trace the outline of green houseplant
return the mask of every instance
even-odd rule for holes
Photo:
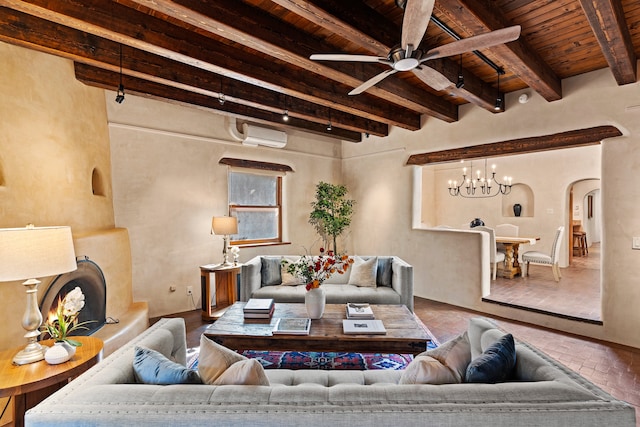
[[[333,253],[338,253],[337,248],[337,237],[341,235],[350,225],[355,201],[346,198],[347,188],[343,185],[335,185],[320,181],[316,187],[316,200],[311,203],[312,209],[309,220],[323,240],[326,247],[331,241]]]

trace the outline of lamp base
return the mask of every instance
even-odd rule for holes
[[[40,345],[40,344],[36,342],[34,343],[30,343],[22,350],[15,355],[13,359],[13,364],[18,365],[23,365],[33,363],[44,359],[44,354],[48,347]]]

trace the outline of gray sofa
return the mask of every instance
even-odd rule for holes
[[[335,275],[325,281],[322,287],[325,291],[327,304],[338,304],[350,302],[366,302],[374,304],[402,304],[406,306],[413,312],[413,267],[398,257],[392,256],[377,256],[377,286],[373,287],[357,286],[357,284],[349,284],[350,270],[343,275]],[[293,286],[282,284],[267,285],[264,280],[265,276],[263,269],[268,265],[278,264],[283,256],[257,256],[242,265],[242,272],[239,297],[241,301],[246,301],[250,298],[272,298],[277,302],[304,302],[306,290],[304,285]],[[298,260],[297,256],[286,256],[287,259]],[[365,260],[369,260],[371,256],[361,256]]]
[[[361,425],[384,426],[535,426],[635,426],[635,412],[632,406],[614,398],[577,374],[524,343],[516,343],[517,358],[514,381],[496,384],[399,384],[404,371],[265,370],[270,386],[231,385],[219,386],[195,384],[187,385],[153,385],[135,384],[133,365],[135,345],[154,349],[184,365],[186,357],[184,319],[163,319],[26,413],[26,426],[161,426],[178,425],[201,426],[348,426]],[[467,351],[482,351],[503,333],[489,326],[479,334],[476,326],[474,339],[470,322]]]

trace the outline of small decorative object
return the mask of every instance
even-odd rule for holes
[[[514,214],[516,217],[520,217],[521,216],[522,208],[521,204],[517,203],[513,205],[513,210]]]
[[[300,278],[306,285],[307,294],[305,296],[305,304],[310,318],[314,319],[318,319],[322,317],[326,301],[324,291],[320,287],[322,283],[334,273],[343,274],[355,260],[346,255],[336,255],[333,251],[329,250],[325,256],[325,249],[320,247],[320,255],[316,257],[305,255],[301,256],[299,260],[293,263],[283,260],[282,265],[286,268],[288,273]]]
[[[60,363],[70,359],[75,353],[76,347],[81,346],[81,342],[69,338],[69,334],[78,329],[88,329],[84,325],[92,321],[78,322],[79,311],[85,306],[84,295],[79,287],[76,287],[64,296],[64,298],[59,298],[55,313],[50,315],[43,327],[45,332],[55,341],[54,346],[49,348],[45,354],[45,358],[48,362],[53,364]],[[60,349],[64,350],[68,357],[64,360],[59,356]],[[49,359],[56,361],[54,362],[49,362]],[[52,355],[48,356],[51,351]]]
[[[470,228],[473,228],[479,226],[484,226],[485,224],[480,218],[476,218],[470,222]]]
[[[67,350],[63,344],[67,344],[64,341],[60,342],[55,342],[53,346],[49,347],[46,351],[44,357],[46,362],[53,365],[63,363],[67,361],[72,357]],[[74,349],[74,355],[75,353],[75,347]]]
[[[233,257],[234,265],[234,266],[238,264],[240,249],[240,248],[236,246],[232,246],[234,247],[231,247],[230,251]]]

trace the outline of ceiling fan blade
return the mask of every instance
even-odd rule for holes
[[[404,12],[402,31],[401,45],[402,49],[406,49],[408,45],[412,45],[414,51],[417,49],[426,31],[434,6],[435,0],[407,0]]]
[[[439,91],[444,90],[448,88],[454,84],[442,74],[439,72],[425,65],[421,66],[421,67],[411,70],[418,78],[428,85],[434,89]]]
[[[310,56],[311,60],[339,61],[369,62],[374,62],[372,63],[387,61],[387,58],[365,55],[336,54],[314,54]]]
[[[422,61],[444,57],[452,56],[464,53],[483,49],[515,40],[519,38],[521,30],[521,26],[517,25],[497,30],[487,33],[463,39],[431,49],[423,56]]]
[[[360,94],[384,79],[389,76],[396,73],[398,71],[394,69],[390,69],[383,72],[371,78],[349,92],[349,95],[355,95]]]

